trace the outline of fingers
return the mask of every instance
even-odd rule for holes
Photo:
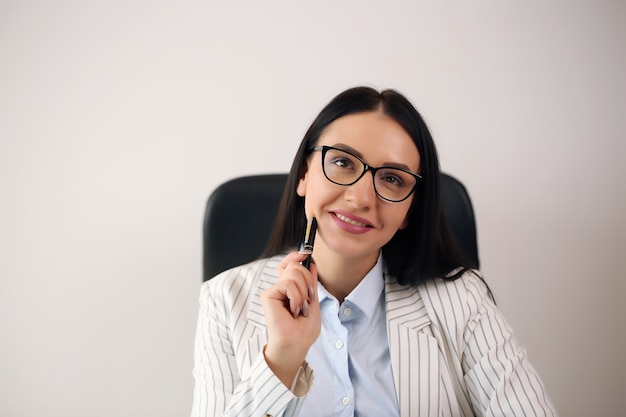
[[[309,271],[300,264],[307,257],[294,252],[285,257],[283,261],[277,266],[278,280],[261,294],[261,300],[268,332],[268,336],[265,354],[270,367],[278,376],[279,368],[286,364],[285,357],[297,356],[296,362],[299,367],[310,347],[319,336],[321,329],[321,318],[317,290],[317,271],[316,264],[312,263]]]
[[[279,292],[279,296],[281,296],[284,305],[292,314],[295,318],[301,314],[308,314],[308,296],[303,278],[298,276],[300,271],[291,271],[287,270],[286,273],[290,277],[283,279],[277,283],[276,288]]]
[[[309,271],[300,263],[305,260],[307,255],[294,252],[285,257],[278,267],[279,282],[277,284],[277,288],[285,297],[285,305],[291,312],[295,319],[300,315],[308,317],[311,303],[315,300],[317,289],[317,268],[312,263]]]

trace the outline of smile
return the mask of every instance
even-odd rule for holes
[[[345,222],[355,226],[364,227],[370,227],[369,225],[356,221],[337,213],[334,213],[336,217]]]

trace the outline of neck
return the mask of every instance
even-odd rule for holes
[[[314,257],[318,271],[319,281],[323,284],[327,291],[335,297],[341,303],[354,290],[376,263],[378,259],[378,253],[371,254],[367,256],[358,258],[349,258],[338,255],[334,253],[314,253]]]

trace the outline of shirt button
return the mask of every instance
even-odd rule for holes
[[[342,401],[344,405],[348,405],[350,402],[350,401],[349,397],[344,397],[342,400]]]
[[[344,315],[346,316],[350,316],[351,312],[351,309],[349,308],[345,308],[343,311]]]
[[[338,340],[335,345],[337,349],[341,349],[344,345],[342,341],[340,340]]]

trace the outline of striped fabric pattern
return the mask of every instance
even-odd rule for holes
[[[385,276],[385,290],[389,345],[397,395],[402,417],[431,416],[557,416],[538,375],[529,363],[525,352],[517,343],[510,328],[488,295],[487,288],[474,273],[467,273],[456,281],[437,280],[417,288],[399,285],[393,277]],[[260,298],[261,293],[276,281],[276,267],[283,257],[273,257],[227,271],[202,284],[194,356],[195,387],[191,417],[238,416],[297,416],[302,402],[275,377],[265,363],[262,351],[267,339],[267,335]],[[306,369],[297,392],[305,392],[312,382],[314,370]]]
[[[271,285],[276,276],[265,279],[264,271],[276,271],[277,259],[250,264],[228,271],[204,284],[201,288],[199,313],[194,354],[194,375],[196,383],[192,413],[193,416],[276,416],[283,415],[284,411],[297,406],[294,396],[271,371],[265,363],[262,351],[267,339],[263,317],[258,314],[247,315],[252,305],[256,307],[252,311],[263,312],[258,295]]]

